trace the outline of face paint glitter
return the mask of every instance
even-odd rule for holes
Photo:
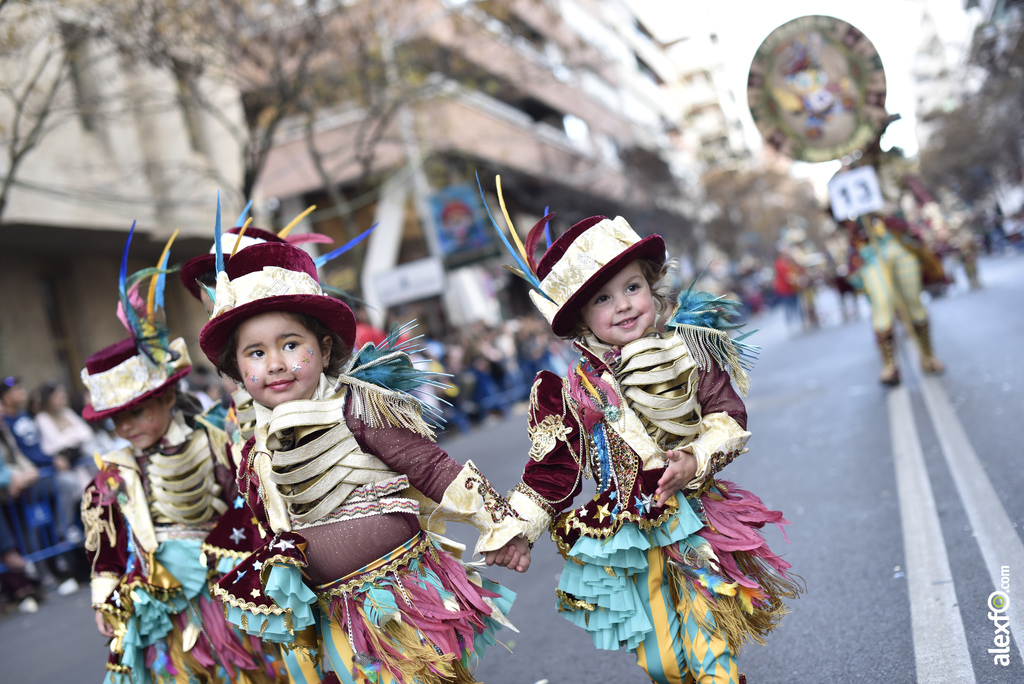
[[[255,384],[258,382],[258,377],[254,375],[250,375],[248,378],[250,382],[250,383]]]
[[[297,372],[297,371],[301,370],[301,366],[298,362],[294,362],[292,368],[293,372]]]

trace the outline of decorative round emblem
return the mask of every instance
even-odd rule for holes
[[[878,134],[887,115],[885,108],[886,84],[882,62],[873,45],[864,34],[850,24],[830,16],[813,15],[798,18],[779,26],[763,41],[752,62],[748,77],[748,102],[754,120],[767,143],[780,152],[794,159],[811,162],[829,161],[866,147]]]

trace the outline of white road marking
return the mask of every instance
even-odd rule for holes
[[[906,573],[910,603],[917,682],[971,683],[976,681],[971,660],[935,502],[917,432],[908,391],[904,385],[888,391],[888,409],[906,558]]]
[[[945,458],[993,584],[993,590],[1000,589],[1003,566],[1009,568],[1011,587],[1006,593],[1011,597],[1006,612],[1009,619],[1010,631],[1017,646],[1019,656],[1024,657],[1020,642],[1024,634],[1024,600],[1013,598],[1024,594],[1013,591],[1014,580],[1019,583],[1024,575],[1024,546],[968,439],[965,431],[938,379],[931,376],[919,377],[923,396]],[[980,611],[989,612],[986,604],[975,608]]]

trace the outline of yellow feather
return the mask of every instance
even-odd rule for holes
[[[312,205],[297,216],[283,229],[277,234],[279,238],[284,239],[297,224],[310,213],[316,209],[316,205]]]
[[[147,310],[149,319],[153,320],[155,316],[155,305],[156,287],[159,275],[156,275],[151,278],[147,300]],[[172,235],[166,244],[159,260],[156,267],[160,268],[164,261],[179,231],[177,228]]]
[[[252,221],[252,217],[249,217],[246,221],[239,233],[237,237],[229,258],[233,257],[238,249],[241,239]]]
[[[500,207],[504,216],[513,238],[526,264],[531,263],[528,257],[524,246],[520,239],[507,211],[503,198],[501,186],[500,175],[496,176],[496,186]]]

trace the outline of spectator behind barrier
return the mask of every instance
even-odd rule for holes
[[[55,469],[58,494],[58,501],[55,507],[59,533],[69,542],[78,543],[85,537],[77,522],[78,511],[83,489],[78,475],[71,470],[71,465],[65,456],[47,454],[42,450],[40,432],[35,420],[25,410],[28,403],[28,395],[19,378],[7,377],[0,386],[0,403],[4,411],[4,421],[14,437],[18,449],[37,467],[51,466]]]
[[[16,541],[5,516],[0,512],[0,562],[3,566],[0,576],[0,587],[6,600],[16,603],[20,612],[33,613],[38,610],[37,589],[31,582],[26,573],[26,561],[17,549]],[[16,443],[5,422],[0,421],[0,502],[6,503],[14,499],[38,480],[38,470],[17,448]]]

